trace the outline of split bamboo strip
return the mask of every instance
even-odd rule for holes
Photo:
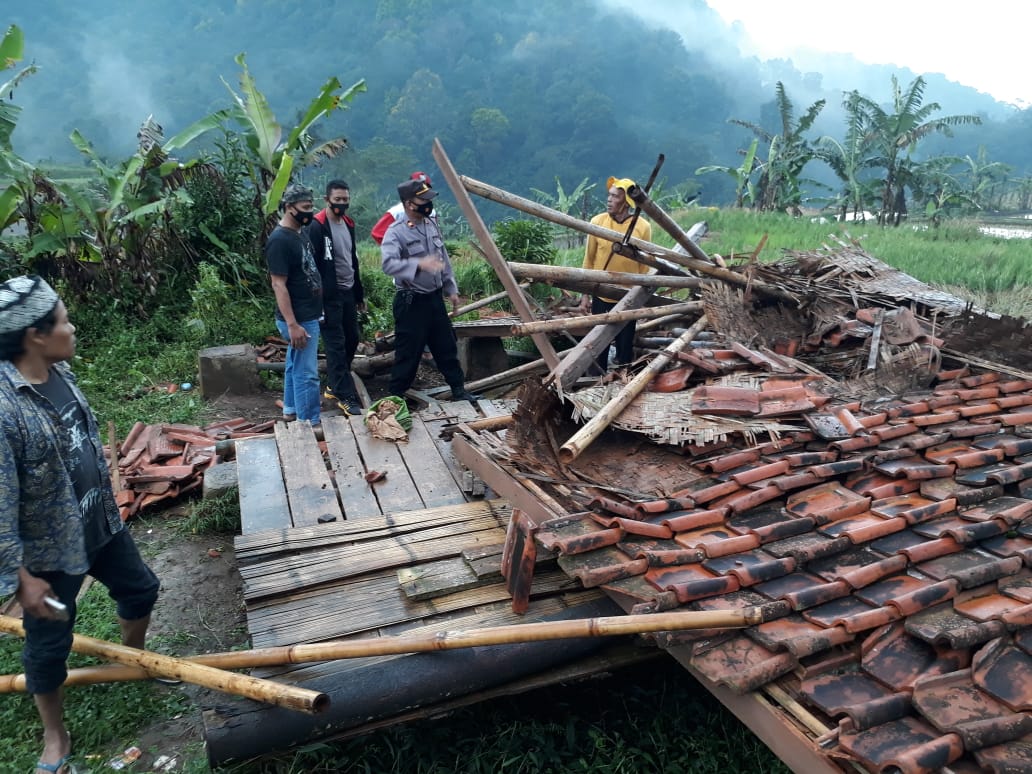
[[[76,633],[73,637],[72,651],[101,658],[139,669],[149,677],[164,677],[178,680],[294,710],[313,714],[328,709],[330,698],[324,693],[230,672],[204,664],[138,649],[82,635]],[[0,631],[21,637],[25,634],[20,620],[6,616],[0,616]]]
[[[458,317],[481,308],[495,302],[509,297],[508,291],[504,291],[477,300],[461,307],[454,312],[449,313],[449,317]],[[527,281],[519,284],[520,289],[525,289],[530,285]],[[393,342],[394,334],[392,333],[387,337],[389,341]]]
[[[619,392],[616,397],[605,406],[570,438],[560,449],[559,457],[561,462],[568,464],[578,457],[645,388],[658,372],[685,347],[690,343],[692,339],[708,325],[708,318],[704,315],[675,341],[660,353]]]
[[[741,628],[762,623],[766,620],[760,606],[724,611],[687,611],[591,618],[582,620],[552,621],[426,633],[285,646],[201,655],[188,660],[191,667],[233,669],[264,667],[352,658],[372,657],[575,638],[634,635],[668,631]],[[153,675],[141,667],[112,666],[70,670],[67,685],[144,679]],[[0,676],[0,692],[24,690],[23,675]]]
[[[632,320],[649,319],[676,314],[684,314],[703,310],[705,304],[700,301],[694,301],[655,307],[650,307],[567,318],[559,318],[526,323],[514,324],[511,331],[515,336],[541,332],[551,332],[570,329],[574,330],[591,328],[600,325]]]

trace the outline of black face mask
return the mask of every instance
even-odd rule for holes
[[[425,217],[429,217],[432,213],[434,208],[433,202],[432,200],[424,203],[415,205],[416,211]]]
[[[343,203],[331,203],[330,208],[331,212],[337,217],[342,218],[345,216],[349,206],[349,204]]]
[[[292,216],[299,225],[303,227],[309,225],[314,217],[314,211],[305,211],[297,210],[291,213]]]

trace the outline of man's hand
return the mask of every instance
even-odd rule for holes
[[[443,257],[437,254],[424,257],[418,261],[418,268],[422,271],[430,273],[439,273],[443,271],[445,265]]]
[[[578,308],[579,312],[583,315],[589,314],[591,307],[591,300],[589,296],[586,295],[581,298]]]
[[[307,345],[310,337],[307,331],[298,323],[288,323],[288,330],[291,345],[296,349],[304,349]]]
[[[365,302],[360,303],[356,304],[356,312],[363,313],[367,312],[367,306]]]
[[[45,602],[46,597],[56,597],[47,581],[32,575],[22,567],[19,571],[19,584],[16,594],[16,598],[24,611],[37,618],[44,619],[57,620],[57,616],[54,612]]]
[[[449,300],[451,304],[452,310],[452,314],[454,314],[458,311],[459,307],[460,298],[458,294],[454,294],[449,296]]]

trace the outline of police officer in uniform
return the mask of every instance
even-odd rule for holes
[[[465,390],[463,373],[459,363],[455,333],[444,304],[444,296],[448,297],[453,311],[459,307],[459,296],[450,261],[442,236],[433,217],[433,200],[438,194],[423,180],[408,180],[398,186],[399,197],[404,207],[404,217],[397,219],[388,229],[381,244],[382,268],[394,281],[396,291],[393,303],[395,327],[395,359],[388,386],[392,395],[402,396],[410,388],[416,376],[424,346],[428,346],[438,368],[450,387],[453,400],[475,400],[479,397]]]

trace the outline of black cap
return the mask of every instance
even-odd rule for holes
[[[429,200],[437,196],[438,192],[431,188],[429,184],[423,180],[408,180],[398,185],[397,189],[401,201],[408,201],[416,197],[420,197]]]

